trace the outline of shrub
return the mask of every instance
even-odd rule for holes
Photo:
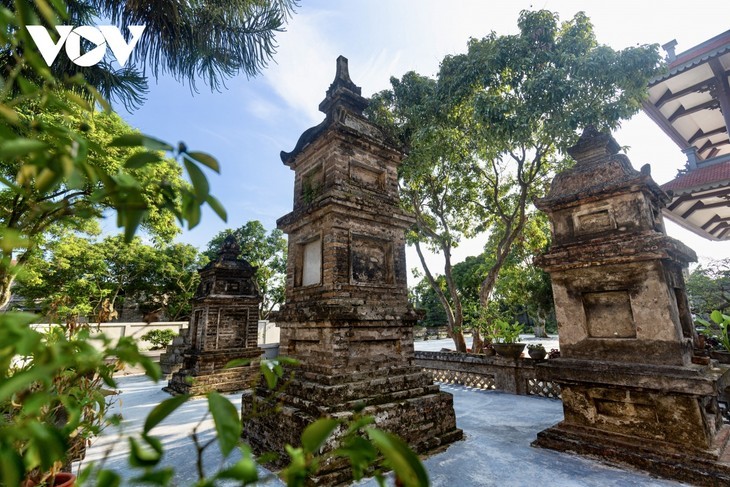
[[[178,334],[172,330],[168,329],[156,329],[150,331],[143,335],[142,335],[141,339],[147,341],[152,344],[152,350],[156,350],[164,348],[174,339]]]

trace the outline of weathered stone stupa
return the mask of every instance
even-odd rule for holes
[[[259,361],[262,351],[257,345],[259,295],[254,278],[256,269],[243,259],[239,259],[240,247],[233,236],[227,236],[217,258],[200,270],[201,281],[192,302],[191,319],[186,342],[189,346],[183,354],[183,364],[181,369],[174,372],[165,390],[171,393],[204,394],[210,391],[229,392],[250,389],[259,377]],[[249,359],[249,364],[225,369],[226,364],[235,359]]]
[[[729,371],[705,363],[692,353],[697,338],[685,290],[683,271],[696,257],[693,251],[665,234],[661,210],[669,199],[651,178],[648,165],[637,173],[612,137],[588,128],[570,152],[578,164],[554,177],[548,196],[535,203],[551,217],[553,245],[537,262],[551,275],[562,356],[538,367],[539,378],[561,384],[565,421],[538,434],[535,446],[575,452],[633,465],[660,475],[703,485],[730,485],[730,469],[727,460],[728,427],[723,425],[717,394],[727,386]]]
[[[295,379],[281,397],[284,408],[279,415],[257,418],[245,427],[244,435],[257,452],[282,451],[285,444],[299,445],[303,427],[322,416],[347,415],[358,404],[365,405],[364,413],[374,416],[377,426],[399,435],[418,452],[430,451],[461,438],[461,431],[456,428],[452,396],[441,391],[414,363],[413,332],[416,316],[407,299],[404,233],[414,220],[399,208],[397,167],[404,155],[387,142],[381,130],[362,116],[368,102],[349,77],[347,59],[338,57],[336,76],[319,108],[327,117],[322,123],[304,132],[292,152],[282,154],[282,161],[295,172],[294,210],[279,220],[277,226],[289,235],[286,300],[276,319],[281,329],[280,354],[300,360],[301,365],[295,369]],[[328,485],[346,481],[351,473],[341,465],[325,465],[317,481]],[[267,391],[260,389],[244,398],[244,415]]]

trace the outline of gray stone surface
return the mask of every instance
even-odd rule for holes
[[[476,391],[457,386],[441,386],[453,395],[458,427],[464,430],[465,440],[454,443],[444,452],[429,457],[425,461],[433,485],[447,487],[518,486],[542,483],[560,487],[679,486],[685,484],[655,479],[644,473],[611,467],[584,457],[529,447],[538,432],[562,419],[562,404],[556,400],[511,395],[490,391]],[[204,414],[208,402],[203,399],[196,399],[186,404],[153,430],[154,435],[161,437],[166,451],[163,462],[176,468],[175,484],[181,486],[192,485],[196,479],[195,454],[189,434]],[[147,413],[157,404],[170,396],[160,390],[160,386],[143,376],[119,377],[120,392],[115,409],[125,417],[121,427],[128,434],[140,431]],[[89,450],[85,462],[100,460],[111,447],[106,466],[121,473],[126,480],[125,485],[136,485],[129,481],[134,475],[127,463],[127,441],[120,439],[117,428],[109,428]],[[213,446],[205,457],[206,468],[212,471],[220,464],[220,452]],[[200,428],[203,438],[210,438],[213,431],[212,420],[208,419]],[[226,396],[239,407],[240,393]],[[277,480],[271,480],[265,485],[284,485]],[[371,487],[377,484],[371,480],[361,483]]]
[[[696,260],[695,252],[665,234],[662,211],[670,199],[651,178],[649,165],[637,172],[611,136],[588,127],[569,152],[577,164],[554,177],[547,197],[535,200],[536,207],[546,212],[551,224],[552,243],[549,251],[535,259],[536,264],[550,274],[562,356],[537,367],[537,379],[560,385],[565,420],[539,434],[534,446],[604,457],[674,479],[715,487],[730,485],[730,427],[724,425],[718,398],[730,379],[730,369],[712,364],[700,344],[691,313],[684,280],[688,263]]]
[[[440,351],[445,348],[451,350],[455,350],[454,341],[448,337],[447,339],[441,339],[414,341],[414,349],[417,351]],[[520,342],[528,344],[534,344],[541,343],[548,352],[552,349],[559,349],[558,335],[551,335],[547,338],[537,338],[533,335],[522,334],[524,335],[520,335]],[[468,348],[470,348],[472,343],[472,338],[468,335],[465,339]],[[525,355],[527,352],[525,349]]]

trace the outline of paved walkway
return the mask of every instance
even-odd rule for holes
[[[579,487],[678,486],[682,484],[655,479],[643,473],[623,470],[573,455],[529,447],[538,432],[562,420],[562,407],[560,401],[529,396],[515,396],[493,391],[483,391],[448,385],[442,389],[453,394],[458,426],[465,431],[465,440],[455,443],[445,451],[424,460],[433,485],[447,487],[494,486],[504,487],[543,484],[559,487]],[[208,401],[202,400],[189,401],[153,430],[153,434],[161,438],[165,447],[164,464],[174,466],[176,470],[175,484],[181,486],[193,485],[197,479],[194,448],[188,435],[204,415]],[[129,433],[141,430],[146,415],[155,405],[169,396],[160,390],[162,384],[156,384],[144,376],[119,377],[120,392],[115,408],[124,418],[120,429]],[[127,443],[114,428],[109,428],[88,451],[86,462],[100,460],[106,455],[106,466],[120,472],[129,486],[133,475],[127,463]],[[221,464],[221,454],[213,446],[204,458],[207,469],[211,472]],[[203,440],[212,437],[213,427],[212,420],[208,419],[201,426]],[[240,393],[227,396],[240,408]],[[265,485],[284,485],[276,479],[272,479]],[[374,487],[374,480],[363,484]]]
[[[415,350],[420,351],[439,351],[443,349],[455,350],[455,346],[452,339],[444,339],[415,341],[414,346]],[[559,349],[558,335],[551,335],[547,338],[537,338],[533,335],[520,335],[520,342],[528,344],[534,344],[541,343],[548,352],[552,349]],[[467,336],[466,341],[467,347],[471,347],[472,341],[471,336]],[[525,349],[524,354],[527,355],[527,349]]]

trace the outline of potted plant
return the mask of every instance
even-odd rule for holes
[[[531,358],[535,360],[544,360],[547,354],[547,351],[541,343],[527,345],[528,353]]]
[[[114,393],[106,387],[114,387],[113,373],[116,368],[115,359],[122,359],[132,364],[141,363],[152,378],[159,377],[159,370],[149,358],[142,356],[132,338],[124,336],[115,343],[100,334],[92,337],[88,326],[77,327],[73,332],[70,327],[52,326],[38,331],[30,325],[38,318],[32,314],[8,312],[0,315],[0,343],[8,344],[0,352],[0,383],[5,384],[0,397],[0,456],[11,459],[0,470],[0,484],[29,486],[42,485],[50,486],[73,485],[75,477],[69,473],[72,462],[82,459],[88,444],[105,426],[119,420],[114,416],[106,415]],[[99,351],[91,342],[99,344]]]
[[[710,349],[710,356],[722,363],[730,364],[730,337],[728,334],[728,325],[730,325],[730,316],[724,314],[718,310],[714,310],[710,315],[711,323],[703,319],[697,319],[697,322],[705,328],[701,332],[705,337],[705,343]]]
[[[499,319],[495,319],[492,324],[491,329],[488,335],[492,342],[493,347],[497,354],[502,357],[516,359],[520,357],[525,347],[525,343],[518,343],[519,336],[523,331],[523,325],[518,323],[510,324],[509,322]]]

